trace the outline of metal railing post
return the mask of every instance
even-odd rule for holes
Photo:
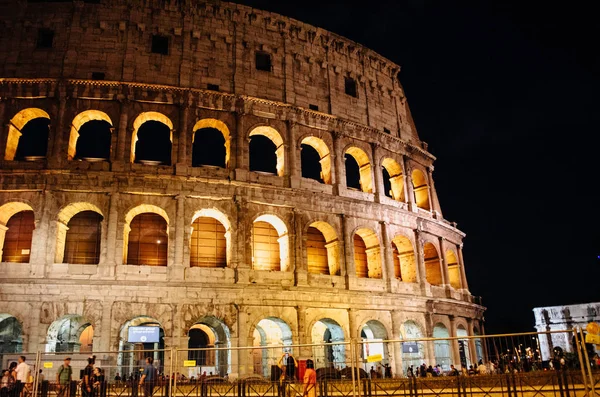
[[[172,360],[170,370],[171,368],[171,375],[170,380],[171,384],[172,396],[176,396],[177,384],[177,377],[175,373],[175,368],[174,363]],[[179,361],[179,350],[175,350],[175,361]]]
[[[170,360],[169,373],[172,374],[174,373],[174,359],[177,359],[177,352],[173,346],[170,350]],[[169,392],[169,397],[173,397],[175,394],[172,385],[171,377],[169,376],[167,381],[168,385],[167,385]],[[175,356],[173,353],[175,350]]]
[[[32,394],[33,396],[37,396],[37,390],[40,366],[41,362],[41,352],[38,350],[36,353],[35,369],[35,373],[33,377],[33,381]],[[23,387],[24,389],[27,385],[27,379]]]
[[[355,340],[351,338],[350,345],[350,355],[351,361],[350,359],[351,367],[352,387],[352,395],[353,397],[357,397],[356,392],[356,388],[355,359],[355,355],[354,346]]]
[[[585,349],[585,345],[579,339],[577,330],[574,330],[573,332],[575,340],[575,348],[577,349],[577,353],[580,365],[582,376],[582,381],[584,385],[585,393],[587,396],[588,394],[587,376],[586,374],[581,351],[582,348]]]
[[[586,364],[587,371],[590,378],[591,390],[591,394],[592,396],[596,396],[594,380],[589,358],[587,350],[585,344],[585,339],[582,328],[579,328],[580,337]]]

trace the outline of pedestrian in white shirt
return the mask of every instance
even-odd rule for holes
[[[21,397],[23,396],[23,391],[25,386],[29,380],[31,370],[29,365],[25,362],[27,357],[21,355],[18,360],[18,364],[15,370],[17,375],[17,379],[16,380],[20,381],[19,391]]]

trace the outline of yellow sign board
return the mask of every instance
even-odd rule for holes
[[[596,335],[589,333],[585,335],[585,342],[588,343],[599,345],[600,345],[600,335]]]
[[[589,322],[586,327],[586,331],[591,334],[598,335],[600,334],[600,326],[598,323],[594,322]]]
[[[53,362],[44,362],[43,365],[44,368],[49,369],[53,368]]]
[[[186,367],[195,367],[196,365],[196,360],[184,360],[183,366]]]
[[[380,354],[375,354],[377,355],[372,355],[367,357],[367,362],[375,362],[383,360],[383,356]]]

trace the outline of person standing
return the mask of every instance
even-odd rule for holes
[[[95,356],[93,356],[88,358],[88,363],[83,372],[83,376],[81,388],[82,388],[82,397],[92,397],[93,393],[93,374],[94,370]]]
[[[146,357],[146,364],[139,382],[139,385],[143,386],[144,397],[152,397],[153,393],[154,385],[156,381],[156,370],[153,365],[153,357]]]
[[[18,360],[18,364],[15,369],[16,375],[16,381],[20,381],[19,390],[19,396],[23,396],[24,387],[29,381],[30,374],[31,370],[29,365],[25,362],[27,357],[21,355]]]
[[[304,387],[303,392],[303,397],[317,397],[316,383],[317,379],[317,375],[314,369],[314,365],[313,360],[309,359],[306,362],[306,369],[304,375],[303,383]]]
[[[69,386],[72,380],[72,368],[70,364],[71,362],[71,357],[66,357],[63,364],[59,369],[57,373],[58,395],[60,397],[68,397],[70,393],[69,392],[70,387]]]

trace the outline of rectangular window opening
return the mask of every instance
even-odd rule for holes
[[[44,28],[42,28],[38,30],[38,34],[36,46],[39,50],[40,49],[52,48],[53,46],[54,31],[50,29]]]
[[[157,35],[153,35],[152,37],[152,41],[151,52],[154,53],[158,54],[167,55],[169,54],[169,38],[165,36]]]
[[[207,89],[213,91],[219,91],[219,85],[215,84],[207,84]]]
[[[105,78],[105,73],[103,72],[92,72],[92,80],[104,80]]]
[[[345,77],[345,92],[346,94],[356,98],[357,96],[357,86],[356,82],[353,78],[349,77]]]
[[[266,71],[270,72],[272,69],[271,59],[271,55],[267,53],[263,52],[256,52],[256,68],[257,70]]]
[[[391,134],[391,131],[387,128],[384,127],[383,129],[384,133],[389,134]]]
[[[319,109],[319,107],[318,106],[313,104],[309,104],[309,109],[311,110],[318,111]]]

